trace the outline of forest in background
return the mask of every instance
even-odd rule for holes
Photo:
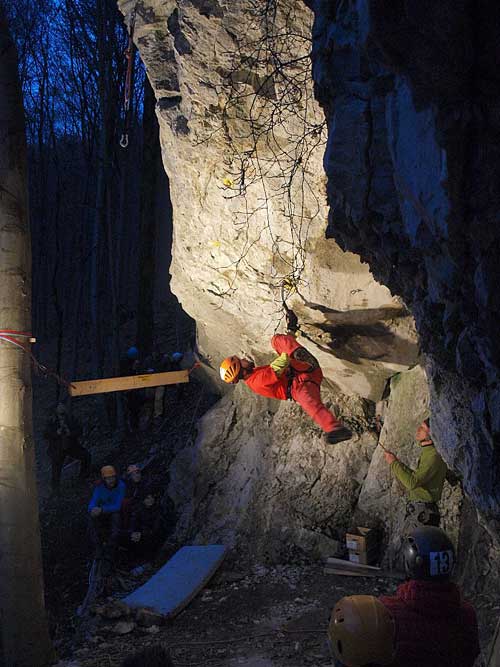
[[[168,271],[172,230],[172,213],[168,190],[168,180],[162,166],[154,96],[135,48],[130,107],[128,148],[121,148],[120,140],[125,130],[124,91],[127,69],[128,30],[114,0],[16,0],[10,6],[10,26],[18,47],[20,80],[23,88],[29,156],[29,185],[33,264],[33,331],[39,342],[33,352],[65,378],[106,377],[117,373],[120,353],[130,344],[137,344],[145,355],[162,345],[165,352],[183,347],[187,320],[169,289]],[[163,309],[174,326],[167,332],[157,325]]]

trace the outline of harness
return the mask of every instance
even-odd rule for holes
[[[286,392],[286,396],[287,400],[293,400],[292,395],[293,382],[299,375],[310,374],[320,367],[316,358],[304,347],[299,347],[291,355],[293,359],[300,362],[309,364],[309,368],[299,371],[291,365],[288,368],[288,380]],[[312,383],[319,387],[320,387],[320,383],[312,379],[301,378],[298,380],[301,384]]]
[[[289,369],[288,375],[288,379],[286,391],[286,399],[289,400],[293,400],[292,395],[292,388],[293,382],[295,378],[295,373],[290,370]]]
[[[421,525],[430,525],[439,526],[440,518],[440,513],[438,505],[432,501],[424,501],[412,500],[408,502],[407,500],[405,521],[407,524],[411,523],[414,527],[418,527]]]

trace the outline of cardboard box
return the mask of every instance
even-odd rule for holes
[[[355,563],[362,565],[371,565],[377,561],[379,550],[377,545],[368,551],[364,551],[358,552],[349,550],[349,561]]]
[[[363,527],[358,527],[355,529],[350,529],[350,531],[346,533],[346,546],[348,550],[358,553],[368,552],[374,547],[378,547],[378,535],[377,530]]]

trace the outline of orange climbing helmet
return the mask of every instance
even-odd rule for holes
[[[111,477],[116,477],[116,471],[114,467],[110,465],[106,465],[102,467],[100,471],[101,475],[102,478]]]
[[[332,613],[328,634],[329,644],[336,658],[349,667],[375,663],[381,665],[388,665],[392,663],[394,657],[395,627],[393,618],[388,609],[376,597],[364,595],[356,595],[343,598],[337,602]]]
[[[238,381],[241,368],[241,362],[238,356],[231,356],[223,360],[220,366],[220,375],[222,380],[227,383],[236,384]]]

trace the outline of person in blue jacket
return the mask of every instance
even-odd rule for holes
[[[101,468],[101,475],[102,483],[96,487],[88,506],[90,535],[93,543],[96,548],[104,541],[109,542],[112,547],[116,545],[119,535],[121,524],[121,517],[120,513],[121,507],[125,494],[125,484],[122,480],[118,479],[116,471],[113,466],[107,465]],[[109,537],[105,538],[107,532]]]

